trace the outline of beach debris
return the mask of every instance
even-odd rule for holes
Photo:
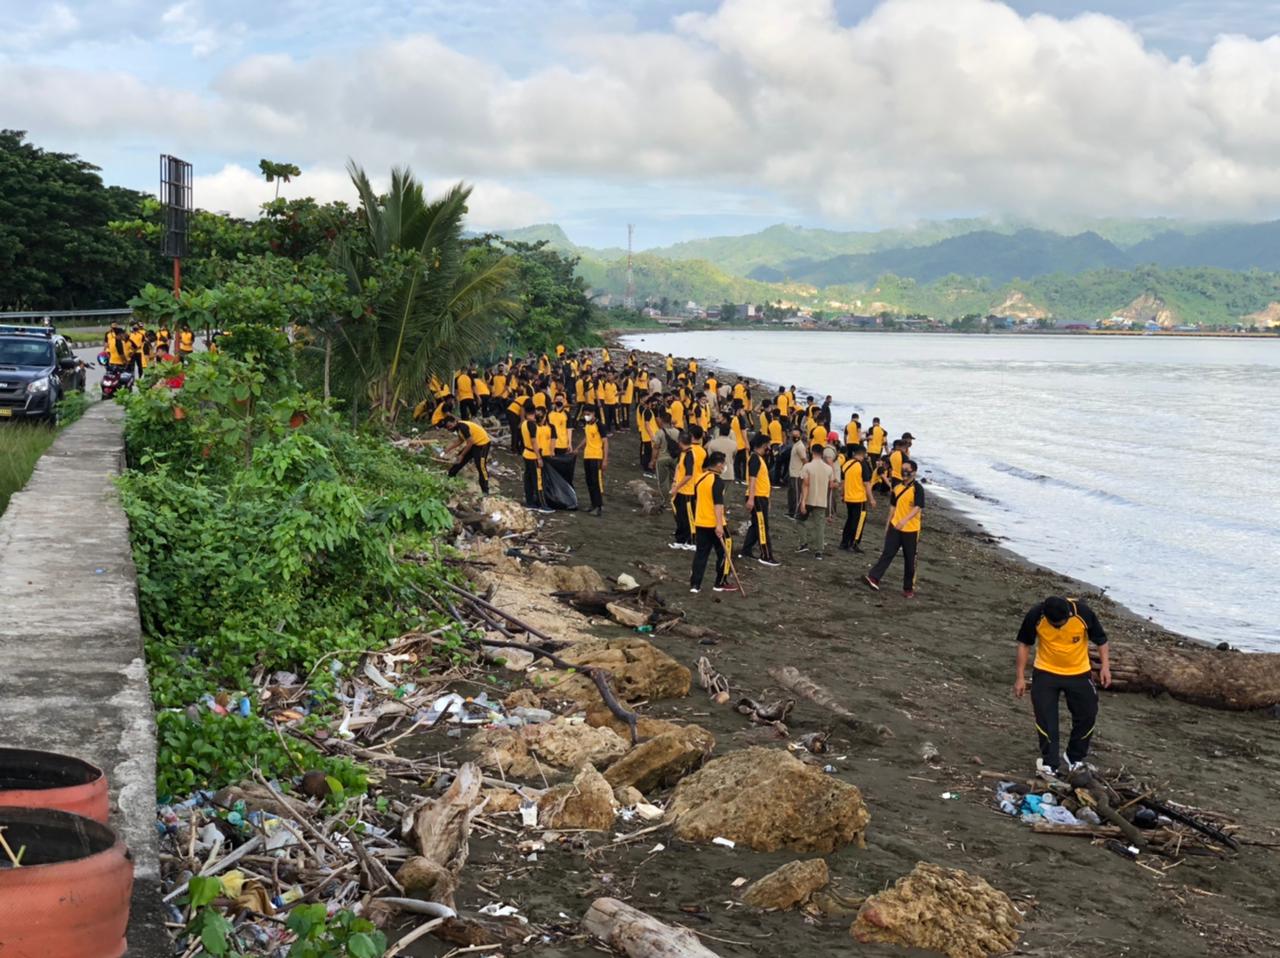
[[[762,704],[748,697],[742,697],[737,704],[734,709],[741,714],[745,715],[755,724],[771,726],[783,737],[787,736],[789,732],[784,721],[794,707],[795,703],[793,699],[778,700],[772,703]]]
[[[694,933],[686,929],[669,926],[614,898],[599,898],[594,901],[583,918],[581,925],[583,931],[629,958],[717,958],[716,953],[705,947]]]
[[[621,625],[634,628],[650,624],[650,615],[647,611],[639,610],[617,602],[607,602],[606,608],[610,616]]]
[[[812,754],[823,754],[827,752],[829,734],[824,731],[816,731],[802,735],[797,743]]]
[[[472,820],[484,805],[481,796],[482,776],[478,766],[467,762],[458,769],[453,781],[439,798],[426,800],[412,812],[411,834],[420,856],[439,868],[448,879],[448,885],[436,889],[434,898],[449,906],[453,906],[453,894],[457,877],[466,861]]]
[[[870,726],[845,707],[827,690],[793,666],[783,666],[770,671],[770,675],[783,687],[819,706],[841,719],[844,724],[852,730],[875,740],[891,738],[894,733],[885,725]]]
[[[978,958],[1007,953],[1015,947],[1020,936],[1019,926],[1023,917],[1006,894],[982,879],[958,869],[949,869],[921,861],[909,874],[899,879],[892,888],[867,898],[849,932],[860,943],[884,943],[937,952],[952,958]]]
[[[789,862],[750,885],[743,894],[742,899],[745,904],[761,910],[787,910],[805,903],[814,893],[828,884],[830,880],[829,871],[825,860],[818,858]]]
[[[623,573],[616,578],[616,585],[618,589],[628,592],[639,589],[639,582],[629,574]]]
[[[641,514],[646,516],[657,515],[667,511],[670,505],[657,488],[640,479],[636,479],[629,482],[626,487],[629,493],[635,497],[639,504]]]
[[[920,751],[920,756],[922,761],[930,765],[937,765],[941,760],[941,754],[937,747],[931,742],[927,741],[922,744]]]
[[[713,668],[708,658],[702,655],[698,660],[697,665],[700,686],[708,693],[714,703],[719,704],[724,704],[728,702],[730,697],[730,687],[727,678]]]
[[[553,685],[556,695],[584,706],[596,699],[592,678],[582,672],[602,671],[608,674],[622,701],[653,701],[666,698],[678,698],[687,695],[691,685],[691,674],[689,670],[648,641],[637,636],[617,639],[580,641],[560,654],[560,659],[579,672],[561,679]]]
[[[1232,711],[1265,709],[1280,704],[1280,653],[1242,653],[1192,645],[1173,647],[1164,642],[1148,651],[1140,646],[1113,650],[1110,665],[1112,677],[1111,691],[1126,692],[1168,693],[1173,698],[1196,705]],[[1095,670],[1100,664],[1096,650],[1091,650]]]
[[[853,841],[861,847],[870,816],[858,789],[801,762],[784,750],[754,747],[713,759],[678,784],[667,809],[678,838],[704,843],[722,835],[761,852],[785,848],[793,851],[829,853]]]
[[[646,794],[661,787],[672,785],[703,761],[714,750],[715,740],[711,733],[697,725],[677,726],[674,731],[666,732],[649,739],[634,747],[605,770],[604,776],[614,787],[631,786]]]
[[[732,849],[736,848],[736,842],[730,839],[721,836],[717,836],[711,840],[711,844],[717,845],[725,848]]]
[[[618,810],[612,787],[592,765],[586,763],[571,782],[554,787],[543,794],[538,803],[539,822],[542,826],[553,829],[575,829],[605,831],[612,829]]]
[[[529,649],[503,648],[492,646],[482,646],[482,654],[487,661],[501,665],[510,671],[523,672],[533,665],[536,659],[536,653]]]

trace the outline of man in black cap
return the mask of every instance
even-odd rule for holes
[[[1066,768],[1069,773],[1082,765],[1089,751],[1098,711],[1098,695],[1092,679],[1088,647],[1089,641],[1099,648],[1100,659],[1099,682],[1105,688],[1111,685],[1107,636],[1095,613],[1081,600],[1051,595],[1026,612],[1018,635],[1014,695],[1021,699],[1026,693],[1025,672],[1030,650],[1034,646],[1036,650],[1032,673],[1031,696],[1041,755],[1036,764],[1036,773],[1048,779],[1057,775],[1063,766],[1059,748],[1059,697],[1064,695],[1072,720],[1072,726],[1066,754]]]

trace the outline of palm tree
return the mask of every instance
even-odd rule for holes
[[[335,245],[335,259],[356,294],[380,288],[379,305],[360,320],[340,325],[335,343],[333,381],[350,399],[354,411],[361,402],[367,403],[371,413],[389,423],[423,396],[429,376],[449,377],[453,371],[493,344],[503,322],[519,315],[519,303],[512,288],[518,272],[512,259],[471,256],[463,243],[462,226],[471,189],[460,183],[430,202],[409,169],[393,168],[389,190],[383,196],[375,192],[363,170],[352,161],[347,167],[359,197],[359,228]]]

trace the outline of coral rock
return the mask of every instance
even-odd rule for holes
[[[612,828],[618,809],[611,786],[595,768],[585,764],[572,782],[554,787],[545,793],[539,801],[539,824],[546,828],[579,829],[604,831]]]
[[[743,894],[743,901],[754,908],[770,910],[787,910],[807,901],[813,893],[826,886],[830,879],[826,862],[822,859],[789,862],[750,885]]]

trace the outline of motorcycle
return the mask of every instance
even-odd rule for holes
[[[132,370],[125,366],[112,366],[108,365],[101,381],[101,393],[104,400],[111,399],[117,392],[122,390],[128,393],[134,386],[134,376]]]

